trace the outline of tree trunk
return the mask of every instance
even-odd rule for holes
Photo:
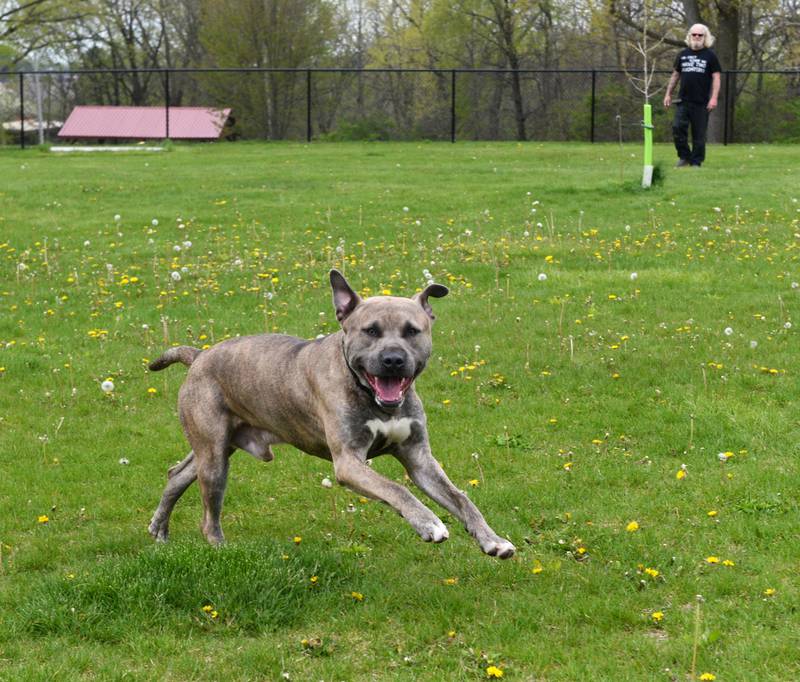
[[[738,51],[740,16],[739,3],[735,0],[725,0],[717,2],[718,10],[715,51],[719,59],[723,71],[722,78],[722,85],[717,109],[709,118],[708,138],[709,142],[722,142],[725,138],[725,112],[728,111],[728,140],[733,129],[736,88],[736,73],[728,74],[724,73],[735,71],[738,67]]]
[[[735,71],[738,67],[738,55],[740,12],[738,0],[717,0],[716,5],[717,9],[716,26],[712,32],[716,37],[716,42],[713,48],[719,59],[722,70],[722,84],[717,108],[709,117],[708,138],[709,142],[721,142],[725,140],[725,112],[728,111],[728,132],[733,130],[736,83],[736,74],[728,75],[724,72]],[[688,26],[697,23],[710,24],[701,14],[698,0],[684,0],[683,4]]]

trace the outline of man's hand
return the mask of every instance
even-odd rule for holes
[[[668,91],[664,97],[663,103],[665,108],[669,108],[671,105],[672,100],[671,95]]]
[[[714,110],[717,106],[717,98],[715,97],[711,97],[707,105],[707,111],[710,112]]]

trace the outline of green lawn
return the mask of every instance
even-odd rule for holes
[[[445,143],[177,145],[169,152],[71,155],[0,148],[0,679],[273,680],[473,680],[496,675],[523,680],[721,680],[800,679],[798,612],[798,325],[800,321],[800,157],[797,146],[711,146],[703,169],[673,169],[674,150],[656,146],[665,180],[647,192],[639,188],[641,150],[632,145]],[[202,346],[238,334],[278,331],[309,337],[336,330],[326,274],[337,266],[363,294],[410,294],[425,285],[424,269],[450,288],[450,296],[435,302],[434,356],[416,388],[426,405],[433,453],[519,553],[506,563],[485,556],[449,515],[430,502],[452,531],[448,543],[429,546],[388,508],[321,481],[333,475],[331,465],[281,445],[267,465],[239,452],[232,463],[223,519],[228,545],[213,551],[200,538],[200,496],[193,486],[175,508],[169,546],[155,546],[146,530],[171,465],[187,453],[174,406],[185,368],[150,374],[145,364],[174,342]],[[375,468],[403,482],[400,464],[383,457]]]

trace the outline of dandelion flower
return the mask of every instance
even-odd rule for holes
[[[640,527],[637,521],[634,520],[627,524],[626,529],[627,532],[634,532],[639,531]]]
[[[362,593],[355,591],[350,592],[350,597],[356,601],[360,601],[359,602],[364,600],[364,596]]]
[[[442,581],[444,585],[451,586],[455,586],[458,582],[458,578],[456,577],[450,577],[452,578],[447,578]]]
[[[302,537],[300,536],[294,536],[293,539],[294,544],[299,545],[302,541]]]
[[[764,590],[763,595],[763,596],[768,597],[772,597],[776,595],[777,591],[773,588],[768,588]]]
[[[487,677],[492,678],[500,678],[504,676],[504,671],[496,666],[492,665],[487,667],[486,671]]]
[[[47,524],[49,521],[49,517],[46,515],[39,515],[37,519],[37,523],[42,524]]]
[[[664,617],[664,613],[661,611],[656,611],[651,614],[651,616],[652,620],[656,623],[661,623]]]
[[[711,510],[707,512],[707,516],[711,517],[712,518],[716,517],[718,514],[719,513],[715,510]]]
[[[709,564],[718,564],[720,560],[717,556],[709,556],[704,560]]]
[[[477,479],[473,479],[469,480],[469,485],[473,487],[477,487],[479,484],[479,480]]]
[[[701,674],[699,678],[699,680],[703,681],[704,682],[712,682],[716,680],[716,676],[712,673],[706,672],[702,674]]]

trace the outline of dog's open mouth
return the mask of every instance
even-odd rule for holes
[[[379,403],[386,406],[396,406],[402,403],[405,394],[412,383],[414,377],[389,376],[383,377],[375,376],[365,372],[364,374]]]

